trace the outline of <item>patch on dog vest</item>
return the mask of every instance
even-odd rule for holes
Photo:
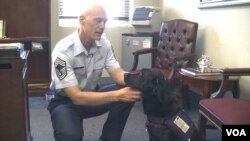
[[[165,123],[169,128],[171,130],[178,136],[181,140],[186,141],[192,136],[194,130],[194,126],[195,126],[193,122],[189,117],[184,111],[179,111],[177,114],[169,119],[166,120]]]
[[[177,116],[174,120],[175,121],[173,121],[175,125],[179,127],[182,131],[182,132],[186,133],[190,127],[189,126],[181,117]]]
[[[66,62],[58,57],[57,57],[54,63],[56,73],[57,77],[61,80],[65,78],[67,75]]]

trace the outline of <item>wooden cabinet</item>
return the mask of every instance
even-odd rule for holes
[[[27,79],[28,85],[28,91],[30,96],[40,96],[44,94],[48,87],[50,82],[50,4],[51,0],[0,0],[0,19],[4,19],[6,22],[6,33],[7,39],[0,39],[0,43],[13,42],[17,42],[21,41],[21,42],[25,43],[25,48],[30,50],[30,56],[28,60],[28,81]],[[37,42],[43,44],[43,50],[32,50],[32,42]]]
[[[19,42],[24,44],[24,48],[30,52],[29,59],[28,57],[27,64],[28,68],[27,73],[28,77],[27,81],[28,85],[28,90],[29,96],[43,96],[44,94],[47,90],[49,86],[50,80],[50,53],[49,42],[49,38],[45,37],[26,37],[24,38],[16,38],[0,39],[0,44],[3,43],[14,43]],[[34,49],[32,43],[43,45],[38,49]]]
[[[30,129],[29,108],[28,102],[27,85],[27,60],[28,54],[27,52],[24,58],[0,58],[0,96],[1,94],[0,103],[0,141],[32,141]]]

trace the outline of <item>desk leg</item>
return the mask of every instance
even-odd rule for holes
[[[182,108],[187,108],[188,107],[187,102],[187,95],[188,94],[184,93],[188,91],[188,86],[187,86],[184,84],[185,78],[184,76],[181,76],[180,81],[180,92],[181,100]]]
[[[233,89],[232,90],[233,98],[239,98],[240,96],[240,94],[239,81],[237,80],[233,82]]]
[[[200,113],[199,116],[198,126],[199,132],[201,136],[201,141],[206,141],[206,127],[207,121],[205,117]]]
[[[213,84],[215,83],[211,82],[205,81],[203,87],[202,99],[203,98],[210,98],[210,96],[211,96],[214,85]]]
[[[206,135],[207,119],[201,114],[203,113],[199,113],[198,122],[198,127],[201,137],[201,141],[206,141]],[[210,98],[211,94],[212,94],[213,90],[216,85],[213,85],[216,83],[205,81],[203,87],[203,91],[202,96],[203,100],[205,98]]]
[[[183,89],[182,96],[183,94],[182,99],[182,107],[185,108],[190,108],[190,104],[188,100],[189,100],[189,87],[185,85],[184,84]]]

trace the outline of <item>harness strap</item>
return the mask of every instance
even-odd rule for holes
[[[153,122],[148,119],[145,124],[147,126],[145,127],[159,128],[164,129],[168,128],[168,127],[165,122],[166,120],[170,119],[178,113],[180,111],[174,111],[176,112],[171,112],[168,116],[163,119],[165,119],[164,123],[157,123]]]

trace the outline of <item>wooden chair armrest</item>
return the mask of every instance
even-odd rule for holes
[[[136,50],[137,51],[133,52],[134,58],[132,68],[129,70],[132,71],[136,70],[138,65],[139,59],[139,55],[148,54],[150,53],[153,54],[158,50],[155,48],[142,48],[144,49]]]
[[[156,50],[156,48],[142,48],[144,49],[140,49],[133,52],[133,55],[139,55],[143,54],[154,53]]]
[[[177,62],[183,60],[190,60],[194,58],[195,56],[195,55],[193,52],[192,54],[188,54],[180,56],[176,56],[170,57],[171,63],[172,63],[172,67],[171,71],[169,75],[169,79],[168,77],[169,80],[173,80],[175,73],[177,69]]]

